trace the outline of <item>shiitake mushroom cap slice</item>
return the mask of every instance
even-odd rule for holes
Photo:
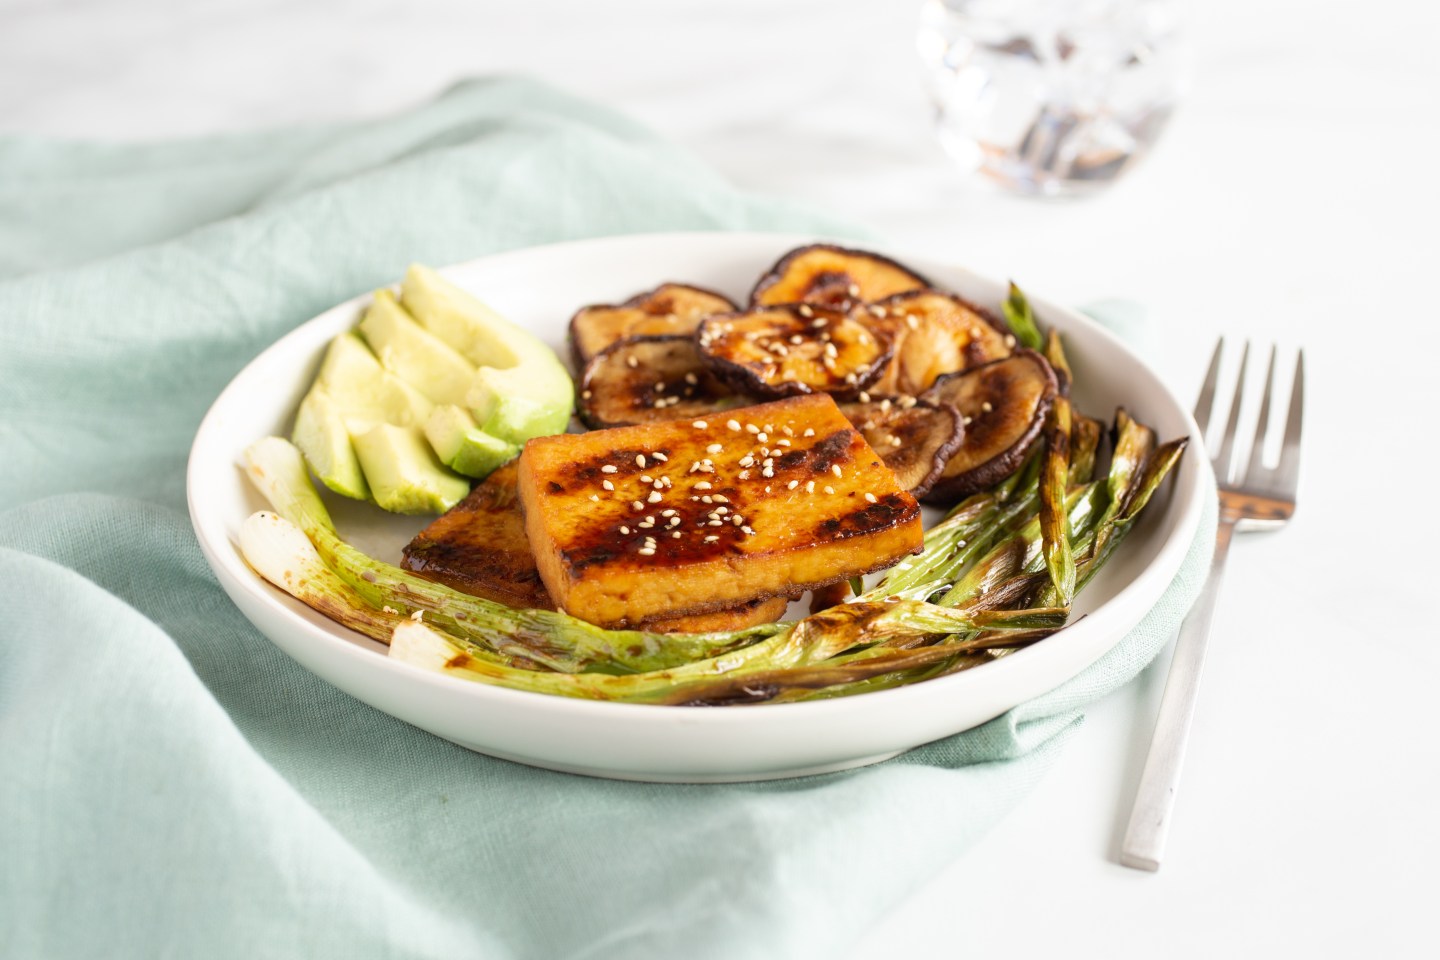
[[[598,304],[584,307],[573,316],[569,325],[569,342],[578,368],[582,368],[597,354],[615,342],[632,337],[692,334],[703,317],[713,313],[733,312],[739,307],[728,298],[712,290],[688,284],[664,283],[654,289],[640,293],[621,304]]]
[[[918,498],[924,496],[938,479],[952,455],[958,450],[964,439],[963,417],[957,406],[910,398],[887,398],[840,404],[840,409],[895,475],[899,485]]]
[[[907,291],[932,287],[925,278],[893,260],[875,253],[825,244],[814,244],[794,249],[782,256],[757,282],[750,295],[750,306],[803,302],[840,309],[845,309],[858,302],[869,302]]]
[[[821,392],[847,397],[862,391],[883,372],[893,350],[888,332],[873,330],[841,311],[801,304],[787,304],[707,317],[697,329],[698,348],[711,368],[737,390],[769,398]]]
[[[701,416],[747,403],[707,368],[699,353],[695,339],[689,335],[632,337],[617,342],[602,350],[585,365],[581,378],[577,409],[582,419],[591,429]]]
[[[964,417],[965,434],[961,445],[951,456],[926,497],[928,502],[949,503],[995,484],[1019,467],[1040,435],[1048,412],[1059,389],[1056,374],[1041,354],[1023,348],[1011,356],[980,367],[943,377],[921,397],[936,404],[953,404]]]
[[[917,395],[930,387],[943,375],[973,368],[1009,356],[1014,348],[1015,338],[988,312],[956,295],[933,290],[924,290],[897,294],[856,310],[856,315],[873,328],[888,331],[895,343],[894,355],[886,369],[870,389],[873,394]]]

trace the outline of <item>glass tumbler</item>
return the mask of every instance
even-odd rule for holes
[[[1111,183],[1148,152],[1161,133],[1188,81],[1188,64],[1179,29],[1180,0],[926,0],[916,43],[937,110],[937,133],[944,148],[960,164],[1019,194],[1070,196],[1090,193]]]

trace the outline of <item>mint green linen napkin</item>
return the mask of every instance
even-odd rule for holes
[[[375,122],[178,144],[111,146],[0,140],[0,911],[0,956],[11,957],[834,957],[907,893],[932,877],[1019,800],[1047,768],[1088,703],[1132,679],[1166,641],[1201,585],[1211,534],[1209,517],[1173,587],[1135,632],[1082,676],[982,727],[864,770],[784,782],[711,786],[630,784],[567,776],[468,753],[361,704],[297,667],[248,624],[218,588],[193,539],[183,497],[184,458],[203,411],[235,371],[277,337],[332,304],[395,278],[409,261],[444,263],[557,239],[668,229],[769,229],[844,234],[846,227],[777,202],[738,194],[691,158],[613,114],[520,80],[466,83],[419,110]]]

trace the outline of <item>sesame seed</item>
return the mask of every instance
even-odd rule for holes
[[[647,475],[642,474],[639,479],[643,483],[654,483],[653,478]]]
[[[883,412],[888,412],[892,405],[892,401],[888,398],[880,400],[880,410]]]
[[[988,413],[992,411],[993,408],[991,403],[987,401],[982,403],[981,408],[982,412]]]
[[[797,312],[803,317],[813,317],[813,310],[808,304],[801,304],[798,308]]]
[[[619,529],[622,535],[627,535],[631,532],[628,526],[622,525]]]
[[[671,516],[669,520],[668,525],[672,527],[677,526],[682,522],[680,517],[676,516]]]
[[[762,463],[763,466],[768,467],[773,466],[774,461],[773,457],[769,457],[767,456]]]
[[[760,432],[760,428],[753,424],[746,424],[744,427],[745,431],[751,434],[757,434]]]
[[[791,480],[787,485],[787,490],[794,490],[799,484],[799,480]]]
[[[788,426],[782,426],[782,430],[783,434],[787,437],[794,437],[794,432],[792,428]]]
[[[756,439],[761,443],[768,442],[768,434],[762,431],[756,435]]]
[[[741,430],[741,425],[737,420],[731,419],[726,422],[727,428],[733,431],[737,431]]]
[[[963,425],[970,425],[972,421],[972,417],[968,416],[963,416]]]
[[[806,493],[814,493],[815,483],[812,479],[806,483]]]
[[[789,337],[789,342],[793,345],[799,345],[803,343],[804,339],[800,334],[796,334]]]
[[[736,514],[731,518],[731,522],[736,526],[741,526],[743,523],[743,518],[740,514]]]
[[[756,532],[748,525],[741,528],[745,534],[753,536]]]
[[[607,464],[601,467],[601,473],[612,474],[616,473],[618,468],[616,466]]]
[[[827,494],[834,494],[834,488],[828,485],[824,487],[824,492]]]
[[[667,509],[661,513],[661,517],[672,517],[676,515],[676,511],[672,509]]]
[[[697,420],[692,423],[693,428],[702,430],[708,428],[708,422],[704,420]]]
[[[873,493],[867,492],[864,494],[866,500],[870,503],[878,503],[877,499]]]
[[[909,409],[914,407],[918,401],[916,397],[908,395],[902,395],[899,399],[899,406],[903,409]]]
[[[824,328],[828,322],[825,318],[817,318],[812,322],[811,327],[814,329]]]
[[[888,315],[888,311],[886,307],[879,305],[870,306],[870,311],[872,315],[878,318],[883,318]]]
[[[656,452],[652,454],[652,458],[659,462],[668,462],[668,457],[664,454],[660,452]]]
[[[826,357],[833,360],[834,358],[838,357],[838,350],[833,342],[830,342],[825,344],[824,353]]]
[[[663,391],[665,386],[664,381],[656,381],[653,385],[653,391],[658,393]]]
[[[713,501],[717,503],[729,503],[728,497],[720,494],[714,494]]]
[[[750,472],[747,470],[741,470],[738,477],[742,480],[748,480],[750,476]]]
[[[631,505],[633,510],[637,512],[643,510],[643,504],[638,500],[636,501],[632,501]]]
[[[915,315],[911,314],[907,314],[905,317],[905,321],[908,327],[912,330],[918,329],[919,321]]]
[[[802,436],[807,438],[815,436],[815,432],[813,428],[806,428]]]
[[[842,471],[841,467],[837,464],[831,466],[831,472],[838,478],[842,477]]]
[[[701,502],[709,504],[714,502],[712,495],[705,495],[700,498]]]
[[[692,372],[687,372],[684,377],[685,382],[692,385],[698,384],[698,378],[696,374]]]
[[[859,286],[852,283],[847,288],[847,293],[852,297],[859,297],[861,293]]]
[[[707,446],[706,449],[708,453],[715,454],[719,453],[723,451],[723,445],[719,443],[715,443]]]
[[[859,402],[866,403],[870,402],[871,397],[867,391],[861,390],[858,395]]]
[[[774,477],[774,472],[773,468],[769,467],[765,467],[762,472],[763,477],[768,479]]]
[[[592,396],[592,391],[588,390],[584,390],[581,395],[583,399],[590,399]]]
[[[656,552],[655,548],[650,546],[639,548],[638,554],[642,556],[654,556]]]
[[[1004,341],[1006,346],[1013,349],[1017,343],[1015,336],[1007,334]]]
[[[636,525],[640,529],[651,529],[655,526],[652,518],[648,517],[643,521]]]
[[[598,502],[600,498],[596,495],[592,494],[589,499],[594,502]]]
[[[764,487],[764,493],[768,494],[771,493],[771,487],[767,485],[767,486]]]
[[[652,491],[647,499],[649,503],[657,503],[661,501],[663,495],[658,491]]]
[[[707,490],[712,489],[712,485],[710,482],[701,480],[695,484],[695,489],[702,490]]]
[[[718,541],[719,538],[718,535],[709,535],[703,538],[705,542],[713,542]]]
[[[607,479],[607,480],[602,481],[602,488],[608,491],[613,491],[615,488],[614,483]]]
[[[646,466],[646,457],[642,454],[638,454],[635,459],[635,462],[638,467],[643,468]]]
[[[790,440],[783,438],[776,442],[778,446],[789,447],[792,445]]]
[[[638,367],[638,361],[636,357],[632,355],[627,355],[626,360],[627,366],[633,369]]]
[[[755,460],[753,456],[748,454],[737,461],[742,468],[753,466]]]
[[[677,532],[672,532],[671,537],[674,539],[678,539],[682,536],[680,532],[676,531]]]

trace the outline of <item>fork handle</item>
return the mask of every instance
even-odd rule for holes
[[[1120,864],[1137,869],[1157,871],[1161,862],[1195,708],[1215,604],[1235,522],[1222,516],[1217,527],[1216,544],[1206,585],[1180,628],[1149,751],[1120,853]]]

